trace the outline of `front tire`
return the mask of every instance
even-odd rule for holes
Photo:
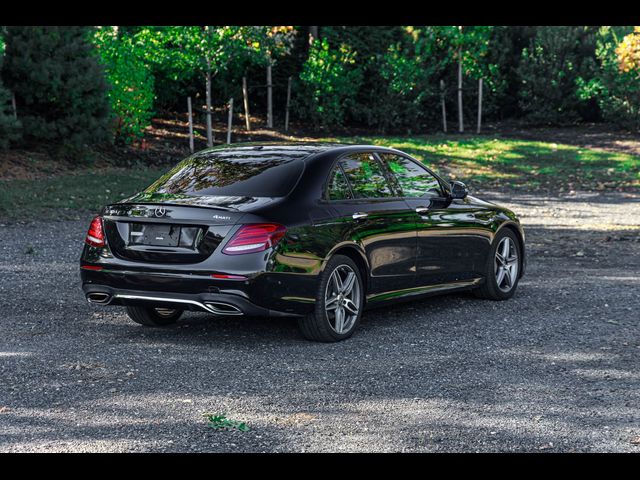
[[[143,307],[127,306],[126,311],[129,317],[135,322],[144,326],[159,327],[167,326],[176,323],[183,313],[183,310],[177,309],[173,309],[149,307]]]
[[[505,300],[511,298],[516,291],[520,275],[521,257],[520,244],[514,232],[507,228],[503,228],[495,237],[485,269],[485,281],[479,288],[474,291],[477,297],[494,300]]]
[[[335,342],[343,340],[351,336],[359,324],[364,304],[364,290],[360,270],[351,258],[341,255],[336,255],[330,259],[320,279],[314,312],[299,319],[298,323],[303,336],[309,340],[323,342]]]

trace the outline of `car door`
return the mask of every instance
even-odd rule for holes
[[[416,284],[420,286],[454,282],[467,280],[477,277],[478,263],[486,257],[487,231],[479,228],[479,221],[472,208],[468,208],[468,202],[458,199],[451,199],[445,185],[430,171],[413,159],[395,153],[380,153],[380,157],[393,182],[397,182],[396,188],[401,190],[405,201],[411,209],[417,232],[417,245]]]
[[[378,293],[413,287],[415,283],[417,244],[415,229],[414,213],[391,186],[378,158],[370,152],[348,154],[339,159],[330,175],[327,196],[336,217],[345,230],[341,236],[353,240],[364,249],[370,268],[369,294]]]

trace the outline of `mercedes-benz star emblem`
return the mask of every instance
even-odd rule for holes
[[[166,209],[163,207],[157,207],[154,213],[156,217],[161,217],[165,216],[166,212]]]

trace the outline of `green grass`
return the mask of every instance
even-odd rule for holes
[[[208,421],[207,425],[211,428],[218,430],[231,430],[235,429],[244,432],[249,431],[250,429],[245,422],[238,421],[236,420],[228,419],[225,414],[207,413],[202,414]]]
[[[97,212],[105,205],[125,198],[148,186],[165,171],[156,169],[142,168],[128,170],[115,168],[91,173],[82,173],[75,175],[63,175],[30,180],[0,180],[0,219],[25,219],[50,217],[55,218],[78,218],[79,212]]]
[[[347,142],[389,146],[405,151],[440,173],[469,183],[486,187],[502,187],[532,190],[543,188],[559,191],[567,191],[573,189],[599,190],[609,188],[640,188],[640,157],[627,154],[584,148],[563,144],[495,137],[454,136],[436,135],[431,136],[397,137],[355,137],[327,139]]]

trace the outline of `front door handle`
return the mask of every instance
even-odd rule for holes
[[[420,215],[425,215],[429,213],[429,208],[427,207],[418,207],[416,208],[415,209],[416,213],[417,213]]]
[[[356,220],[364,219],[368,217],[368,214],[363,212],[357,212],[352,215],[352,217],[355,221]]]

